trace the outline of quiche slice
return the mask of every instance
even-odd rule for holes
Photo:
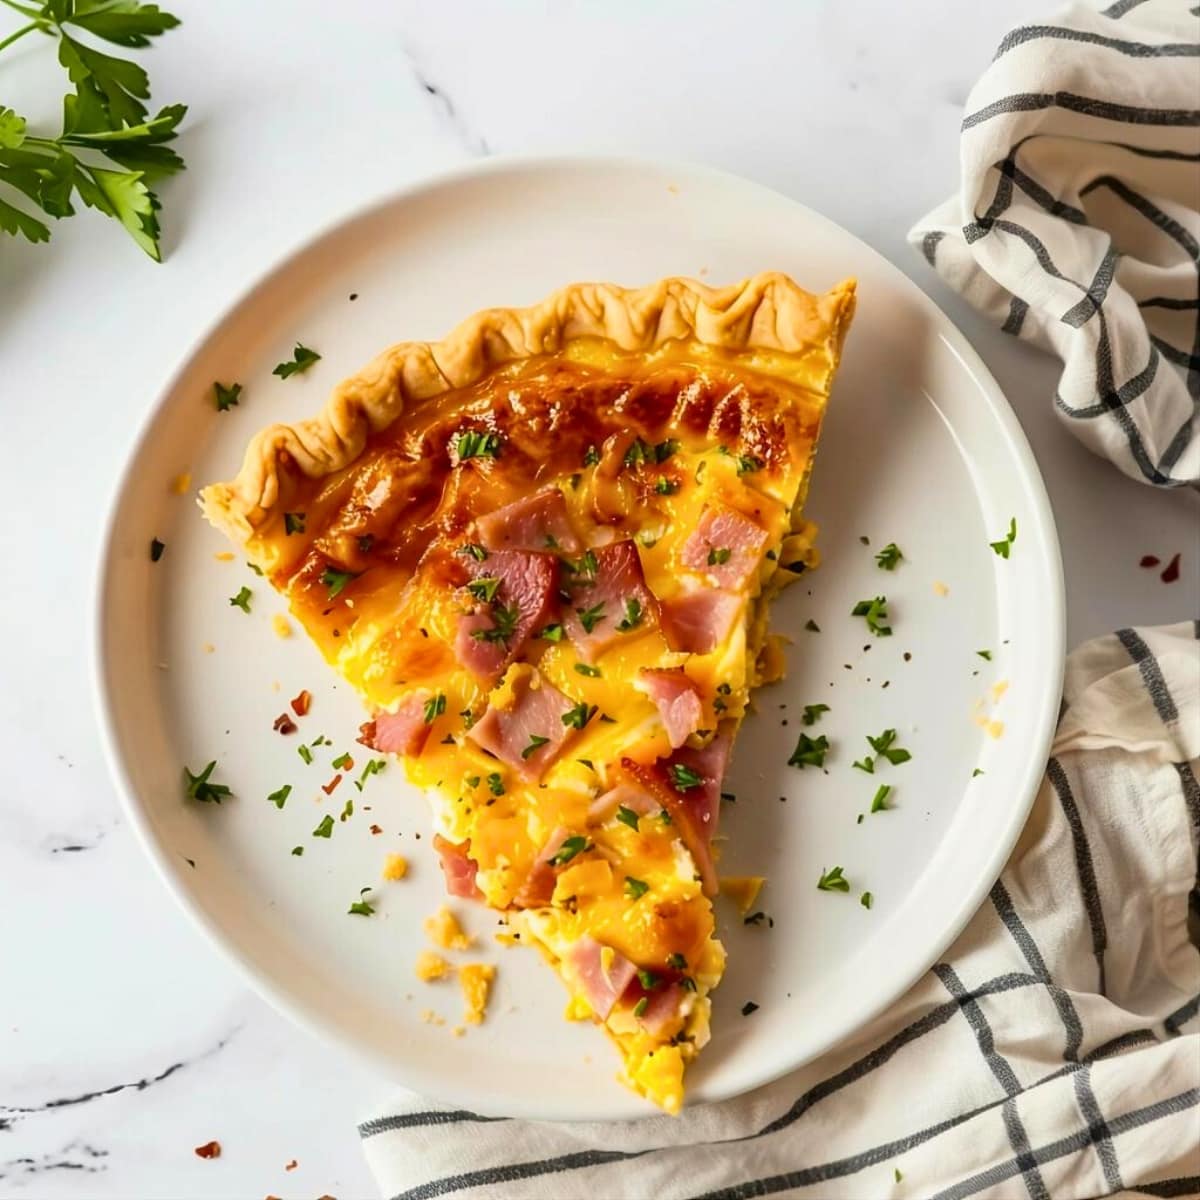
[[[539,947],[570,990],[567,1017],[600,1022],[619,1046],[627,1083],[670,1113],[682,1105],[684,1068],[709,1038],[709,994],[721,979],[726,955],[714,932],[715,848],[722,778],[753,687],[779,674],[778,653],[767,633],[767,605],[778,589],[815,561],[814,528],[800,518],[817,436],[854,304],[853,280],[816,297],[782,274],[768,273],[720,290],[676,277],[634,291],[603,284],[570,285],[534,307],[479,312],[438,343],[401,343],[339,386],[320,416],[292,425],[273,425],[252,438],[237,478],[202,491],[202,510],[264,572],[335,669],[358,691],[371,712],[362,739],[376,750],[402,755],[411,779],[431,792],[437,845],[449,892],[506,912],[514,930]]]

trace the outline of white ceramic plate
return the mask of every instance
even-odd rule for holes
[[[726,283],[766,268],[786,271],[815,292],[855,274],[861,300],[822,440],[808,512],[820,525],[825,565],[790,589],[777,606],[774,628],[793,639],[787,682],[764,691],[743,731],[726,785],[724,873],[768,876],[759,906],[775,923],[748,928],[722,903],[729,970],[716,998],[712,1042],[691,1075],[691,1101],[723,1098],[764,1083],[832,1047],[902,993],[939,955],[987,894],[1021,828],[1043,767],[1060,694],[1064,610],[1058,547],[1045,493],[1025,438],[993,379],[957,330],[903,274],[844,230],[787,198],[733,177],[694,167],[590,159],[489,163],[401,194],[334,227],[289,257],[217,323],[170,382],[134,449],[103,542],[95,645],[99,706],[118,789],[168,887],[265,995],[300,1022],[360,1053],[414,1091],[484,1112],[562,1118],[631,1116],[650,1110],[615,1082],[616,1055],[597,1029],[560,1020],[566,994],[535,954],[493,944],[494,914],[469,911],[480,955],[501,965],[487,1024],[455,1039],[462,1004],[455,986],[417,983],[411,966],[424,941],[420,921],[442,901],[442,881],[428,837],[426,804],[393,766],[358,793],[346,782],[328,799],[329,760],[353,743],[363,713],[301,634],[285,642],[270,627],[282,604],[242,563],[214,559],[227,546],[169,481],[188,471],[195,486],[233,475],[248,437],[263,424],[315,413],[334,384],[392,341],[438,337],[480,306],[528,304],[568,281],[598,278],[635,286],[678,273]],[[787,767],[806,703],[832,708],[811,732],[831,739],[825,771]],[[180,770],[210,761],[238,797],[219,806],[183,802]],[[914,760],[869,777],[850,765],[869,750],[865,737],[891,726]],[[849,611],[859,598],[887,594],[895,636],[876,640]],[[276,736],[271,722],[303,687],[316,698],[298,737]],[[298,339],[324,356],[306,375],[283,382],[270,374]],[[211,400],[213,380],[243,382],[240,407],[218,415]],[[412,872],[402,884],[379,882],[385,851],[406,853]],[[338,816],[349,798],[358,809],[326,842],[310,835],[324,813]],[[817,890],[818,875],[839,864],[853,885],[849,895]],[[858,821],[880,783],[893,784],[894,809]],[[906,556],[894,574],[877,569],[873,553],[894,540]],[[988,549],[1015,516],[1019,532],[1009,561]],[[374,919],[346,914],[366,885],[376,886]],[[305,768],[296,745],[321,733],[332,742]],[[251,616],[228,603],[244,584],[253,590]],[[285,782],[294,789],[282,812],[265,798]],[[1005,728],[992,739],[975,721],[981,712]],[[153,536],[167,543],[161,562],[148,559]],[[432,1008],[446,1025],[421,1019]]]

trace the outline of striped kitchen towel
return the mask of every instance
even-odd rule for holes
[[[1047,772],[1022,837],[989,899],[950,950],[911,991],[849,1043],[793,1074],[739,1099],[625,1123],[559,1123],[496,1119],[406,1096],[359,1127],[367,1156],[385,1196],[414,1200],[443,1196],[475,1200],[676,1200],[686,1197],[1053,1197],[1057,1200],[1115,1195],[1200,1196],[1200,951],[1189,933],[1189,906],[1200,934],[1197,854],[1200,843],[1200,622],[1106,636],[1083,645],[1067,659],[1063,711]]]
[[[1054,352],[1063,359],[1063,374],[1052,401],[1059,416],[1083,443],[1136,479],[1160,486],[1196,485],[1200,477],[1200,429],[1195,428],[1200,386],[1200,6],[1193,0],[1118,0],[1102,10],[1075,2],[1042,24],[1017,26],[1003,39],[990,65],[970,94],[961,128],[961,190],[916,225],[909,236],[945,281],[1009,332]]]

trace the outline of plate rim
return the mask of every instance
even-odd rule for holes
[[[88,610],[89,675],[102,752],[123,813],[161,882],[213,948],[232,964],[250,989],[306,1032],[348,1054],[392,1083],[410,1087],[414,1077],[403,1078],[338,1029],[324,1022],[258,966],[256,959],[226,937],[222,927],[186,889],[171,851],[157,838],[148,812],[133,785],[120,750],[105,631],[119,513],[134,470],[165,407],[195,359],[254,294],[328,238],[388,208],[443,188],[500,173],[581,169],[670,173],[685,181],[721,183],[788,204],[816,224],[829,226],[852,240],[891,275],[913,303],[931,317],[935,335],[959,361],[986,400],[1011,446],[1036,526],[1047,588],[1041,599],[1050,667],[1039,697],[1033,726],[1039,733],[1029,746],[1004,834],[994,842],[975,886],[964,893],[941,935],[909,971],[879,993],[865,1012],[833,1023],[834,1034],[823,1049],[791,1058],[784,1056],[754,1084],[717,1089],[702,1102],[727,1100],[766,1086],[837,1048],[909,990],[956,939],[985,901],[1022,832],[1039,789],[1057,723],[1065,662],[1066,624],[1065,589],[1060,542],[1045,482],[1027,437],[1001,386],[961,330],[906,272],[855,233],[782,191],[731,171],[692,161],[639,154],[516,154],[491,157],[430,173],[341,210],[258,268],[251,267],[232,290],[235,296],[203,325],[154,392],[154,399],[138,423],[103,509],[92,574],[93,594]],[[554,1119],[543,1105],[506,1093],[499,1108],[489,1101],[476,1106],[480,1112],[532,1119]],[[631,1094],[631,1104],[616,1112],[610,1104],[591,1113],[572,1113],[571,1120],[620,1120],[656,1117],[659,1112]],[[460,1101],[420,1079],[421,1095],[454,1104]]]

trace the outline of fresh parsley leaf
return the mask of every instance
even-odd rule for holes
[[[499,642],[507,644],[513,636],[521,614],[518,605],[508,606],[494,603],[491,612],[493,626],[488,629],[475,630],[472,634],[473,639],[494,643]]]
[[[304,848],[301,844],[292,848],[291,853],[292,856],[303,856]]]
[[[838,866],[828,871],[823,871],[817,885],[819,890],[829,891],[848,892],[850,887],[849,881],[844,878],[842,866]]]
[[[546,626],[535,635],[538,638],[555,643],[563,642],[564,634],[564,629],[562,625],[557,623],[553,623]]]
[[[860,897],[860,903],[862,907],[869,910],[872,908],[873,900],[873,894],[869,891],[864,891]]]
[[[639,829],[639,818],[637,813],[623,805],[619,805],[616,811],[616,819],[621,823],[636,831]]]
[[[807,726],[811,726],[817,722],[822,714],[831,711],[829,706],[824,704],[804,705],[803,716],[803,724]]]
[[[601,676],[601,670],[594,666],[577,661],[574,665],[574,670],[578,673],[585,676],[595,678]]]
[[[579,559],[574,561],[563,559],[561,564],[564,571],[569,575],[575,577],[578,582],[589,582],[595,579],[598,569],[598,560],[593,550],[589,549]]]
[[[890,543],[875,555],[876,564],[882,569],[890,572],[894,571],[899,562],[904,558],[903,554],[895,543]]]
[[[902,1172],[898,1168],[894,1168],[894,1181],[898,1183],[902,1181],[903,1177]]]
[[[627,468],[634,468],[654,459],[655,453],[654,448],[639,437],[635,439],[626,452],[623,459],[623,466]]]
[[[633,1014],[635,1018],[641,1018],[645,1013],[648,1007],[649,999],[647,996],[642,996],[637,1002],[633,1009]]]
[[[493,601],[501,584],[500,577],[487,576],[477,578],[466,585],[467,590],[477,599],[489,603]]]
[[[375,910],[371,904],[365,900],[366,895],[374,889],[366,887],[360,890],[360,899],[349,906],[348,915],[356,915],[369,916],[374,914]]]
[[[312,836],[328,839],[331,837],[334,826],[334,821],[332,815],[326,814],[316,828],[312,831]]]
[[[862,760],[857,760],[852,763],[852,767],[859,769],[869,774],[874,774],[874,762],[873,758],[869,756],[865,756]]]
[[[657,974],[644,968],[637,968],[637,977],[640,985],[644,991],[650,991],[654,990],[660,986],[662,981]]]
[[[625,602],[625,617],[616,625],[617,632],[626,632],[631,631],[642,624],[644,614],[640,600],[636,597],[628,597]]]
[[[338,597],[353,580],[359,577],[358,573],[347,571],[340,571],[328,565],[320,577],[320,581],[327,589],[327,599],[332,601]]]
[[[710,547],[707,559],[708,565],[722,565],[728,562],[731,556],[731,549],[727,547]]]
[[[630,876],[626,876],[624,882],[624,893],[629,899],[638,900],[649,890],[649,884],[643,881]],[[639,970],[639,979],[642,974]],[[643,984],[644,987],[649,985]]]
[[[891,785],[880,785],[871,801],[870,812],[873,813],[889,810],[891,806],[887,803],[887,799],[892,789]]]
[[[972,779],[983,775],[986,773],[980,768],[975,768],[972,773]]]
[[[285,535],[290,536],[296,534],[301,534],[305,532],[305,528],[306,514],[302,512],[285,512],[284,517]]]
[[[331,766],[336,770],[341,770],[352,764],[352,757],[349,752],[345,752],[331,760]]]
[[[249,602],[253,594],[250,588],[243,586],[235,597],[231,597],[229,600],[230,605],[240,608],[244,613],[249,614],[251,610]]]
[[[867,740],[876,754],[884,757],[893,765],[899,765],[910,760],[912,756],[908,750],[893,747],[897,734],[896,729],[886,729],[877,737],[872,737],[868,735]]]
[[[444,714],[446,707],[446,698],[444,694],[439,693],[425,702],[423,709],[424,724],[432,724],[436,718]]]
[[[603,600],[589,609],[576,608],[576,613],[586,633],[591,633],[600,622],[606,619],[603,612],[605,605]]]
[[[498,797],[505,793],[505,789],[502,778],[499,772],[492,772],[486,778],[486,782],[489,790],[492,795]]]
[[[476,543],[465,543],[456,553],[472,558],[476,561],[482,561],[486,560],[488,556],[488,552],[483,546]]]
[[[213,802],[220,804],[223,798],[232,796],[231,790],[228,786],[209,781],[217,763],[213,760],[208,763],[199,774],[193,774],[188,768],[184,768],[185,797],[202,802]]]
[[[670,767],[668,772],[674,789],[680,793],[684,793],[693,788],[702,786],[704,782],[703,777],[689,767],[682,763],[674,763]]]
[[[598,464],[600,460],[600,455],[598,449],[593,445],[589,445],[586,450],[583,457],[583,466],[594,466]]]
[[[238,405],[240,395],[243,389],[241,383],[236,383],[226,386],[219,382],[213,382],[215,405],[218,412],[225,412]]]
[[[307,766],[313,762],[313,756],[311,750],[307,745],[302,744],[296,748],[299,755]]]
[[[740,476],[751,473],[755,473],[763,468],[765,462],[756,456],[750,455],[739,455],[736,460],[737,464],[737,474]]]
[[[549,743],[550,738],[531,733],[529,743],[522,751],[521,754],[522,759],[527,759],[541,747]]]
[[[498,434],[476,431],[468,431],[459,435],[455,444],[456,457],[460,463],[470,459],[482,457],[498,458],[501,446],[501,440]]]
[[[669,966],[678,970],[685,970],[688,964],[685,956],[681,953],[677,952],[673,952],[668,957],[667,961]]]
[[[291,784],[285,784],[280,789],[268,795],[267,799],[275,805],[278,809],[282,809],[292,789]]]
[[[564,725],[582,730],[595,714],[597,710],[596,706],[591,706],[582,701],[577,704],[562,714],[562,721]]]
[[[676,493],[679,487],[678,483],[664,476],[659,478],[656,482],[654,490],[657,494],[664,495],[671,495]]]
[[[851,615],[864,617],[869,631],[876,636],[892,636],[892,628],[884,623],[888,620],[887,599],[884,595],[872,599],[859,601],[851,611]]]
[[[976,655],[987,661],[992,661],[992,651],[986,649],[976,651]]]
[[[166,548],[165,544],[157,538],[153,538],[150,544],[150,557],[151,561],[157,563],[161,559]]]
[[[1009,559],[1011,548],[1017,536],[1017,526],[1015,517],[1010,520],[1008,532],[1004,537],[997,541],[988,543],[997,555],[1005,559]]]
[[[655,462],[660,464],[668,460],[678,452],[680,444],[677,439],[668,438],[654,445],[653,450],[653,457]]]
[[[579,854],[590,848],[590,844],[587,838],[581,835],[574,835],[565,839],[558,850],[548,861],[550,866],[562,866],[569,862]]]
[[[291,360],[279,363],[271,373],[283,379],[289,378],[294,375],[304,373],[321,358],[321,355],[297,342]]]
[[[787,761],[789,765],[802,769],[807,766],[823,767],[826,755],[830,747],[826,736],[822,735],[814,739],[805,734],[801,733],[792,754]]]

